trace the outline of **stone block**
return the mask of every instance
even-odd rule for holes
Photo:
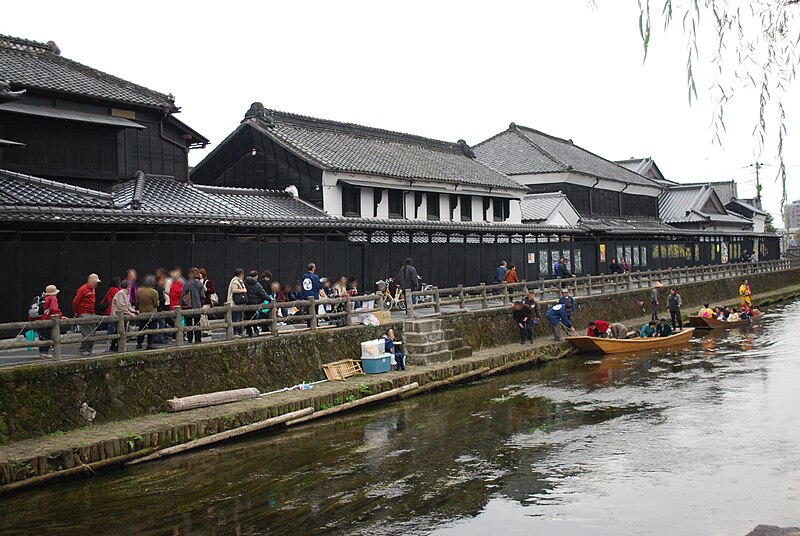
[[[465,346],[451,351],[451,355],[453,360],[464,359],[472,356],[472,348]]]
[[[420,319],[422,320],[404,321],[403,328],[404,335],[410,332],[419,333],[441,330],[442,320],[440,319]]]
[[[422,333],[414,332],[404,332],[403,341],[405,345],[410,345],[425,344],[445,340],[445,333],[441,329]]]
[[[464,340],[461,338],[449,338],[447,339],[448,345],[448,349],[450,350],[454,350],[459,349],[465,346]]]
[[[446,350],[449,350],[449,342],[444,340],[421,344],[411,344],[409,343],[405,345],[404,350],[407,355],[413,356]]]
[[[452,360],[452,356],[450,350],[444,350],[425,354],[412,356],[410,363],[414,365],[425,365],[433,363],[447,362]]]

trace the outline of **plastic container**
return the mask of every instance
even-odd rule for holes
[[[391,370],[391,353],[384,353],[380,355],[373,357],[362,356],[361,364],[364,372],[368,374],[376,374],[388,372]]]
[[[367,357],[376,357],[382,355],[385,351],[385,339],[377,339],[375,340],[366,341],[361,343],[361,354],[362,358]]]

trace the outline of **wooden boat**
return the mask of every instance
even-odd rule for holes
[[[750,321],[743,319],[735,321],[725,321],[712,317],[689,316],[689,325],[698,329],[716,329],[720,328],[725,329],[731,329],[746,326],[750,324],[759,317],[757,316]]]
[[[657,349],[686,343],[692,336],[694,332],[694,328],[687,328],[668,337],[657,337],[622,339],[603,338],[584,336],[578,336],[566,337],[566,340],[581,351],[588,352],[614,353],[631,352]]]

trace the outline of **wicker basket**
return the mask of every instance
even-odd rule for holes
[[[347,359],[349,360],[342,360],[322,365],[328,380],[343,380],[351,376],[363,374],[363,370],[359,361]]]

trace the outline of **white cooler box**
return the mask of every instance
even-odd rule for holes
[[[366,341],[361,343],[361,357],[372,358],[377,357],[385,353],[385,339],[377,339],[375,340]]]

